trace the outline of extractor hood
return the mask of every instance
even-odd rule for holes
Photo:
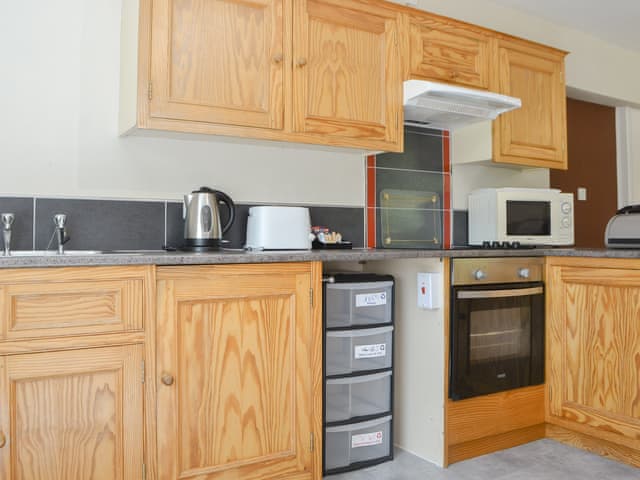
[[[520,99],[490,92],[420,80],[409,80],[404,82],[404,102],[405,124],[431,128],[451,130],[477,122],[495,119],[498,115],[522,107]]]

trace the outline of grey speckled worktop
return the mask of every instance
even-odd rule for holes
[[[226,251],[207,253],[195,253],[152,251],[120,253],[104,253],[80,255],[58,255],[51,252],[46,255],[34,256],[19,255],[6,257],[0,255],[0,268],[15,268],[69,266],[126,265],[188,265],[221,264],[262,263],[311,261],[369,261],[395,259],[457,257],[537,256],[559,256],[617,258],[640,258],[640,250],[582,249],[563,248],[553,249],[490,250],[461,248],[448,250],[406,250],[364,249],[308,251],[270,251],[260,252]]]

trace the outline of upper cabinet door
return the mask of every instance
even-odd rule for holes
[[[399,14],[380,5],[348,0],[297,0],[294,5],[294,48],[293,69],[294,131],[337,138],[362,139],[361,146],[390,150],[401,149],[402,107],[401,67],[398,42]]]
[[[285,59],[283,0],[153,0],[152,26],[151,82],[149,86],[150,106],[150,117],[155,118],[279,129],[283,128],[283,74]]]
[[[564,78],[564,53],[527,43],[508,40],[499,40],[497,50],[499,66],[497,82],[500,93],[520,98],[522,102],[522,108],[509,112],[498,117],[494,126],[494,161],[499,162],[560,169],[567,169],[566,132],[566,96]]]
[[[412,17],[410,21],[410,77],[437,80],[482,89],[489,89],[489,66],[490,38],[486,35],[467,26],[439,21],[432,17]]]

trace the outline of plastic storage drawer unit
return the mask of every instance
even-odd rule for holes
[[[325,355],[326,371],[326,376],[347,375],[356,372],[371,370],[386,369],[392,367],[392,348],[393,326],[368,329],[341,331],[326,331]]]
[[[356,463],[367,462],[375,463],[376,460],[384,461],[391,456],[391,415],[377,420],[335,427],[327,427],[325,431],[325,471],[346,468]]]
[[[332,422],[346,421],[352,418],[384,414],[391,411],[391,393],[392,371],[376,374],[327,380],[325,391],[325,422]]]
[[[343,283],[326,284],[325,297],[325,315],[327,328],[338,328],[356,326],[392,323],[392,309],[393,281],[387,281],[383,282]]]

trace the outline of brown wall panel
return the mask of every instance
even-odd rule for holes
[[[607,222],[614,215],[617,208],[616,149],[615,108],[567,98],[567,124],[569,167],[568,171],[551,170],[550,181],[551,187],[574,193],[575,199],[575,247],[604,247],[604,233]],[[577,201],[577,187],[587,187],[587,201]]]

